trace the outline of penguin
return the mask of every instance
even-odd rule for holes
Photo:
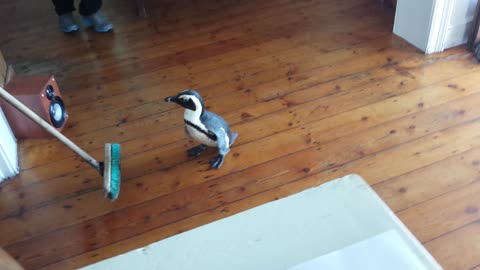
[[[221,167],[226,156],[230,150],[230,146],[234,143],[238,136],[238,133],[232,132],[228,123],[220,116],[212,112],[207,111],[204,106],[204,102],[200,94],[196,90],[188,89],[180,92],[175,96],[165,97],[164,102],[173,102],[185,108],[184,115],[185,132],[188,137],[200,143],[201,144],[188,150],[187,153],[190,156],[197,156],[208,149],[208,147],[218,147],[218,156],[210,162],[211,168],[217,169]]]

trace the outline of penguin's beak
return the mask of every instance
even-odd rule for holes
[[[173,97],[167,97],[163,100],[166,102],[177,102],[178,100],[176,96],[171,96]]]

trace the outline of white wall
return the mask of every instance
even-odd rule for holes
[[[426,51],[428,45],[434,4],[434,0],[398,0],[397,5],[393,32],[397,35],[403,38],[416,47],[423,51]]]
[[[4,180],[12,177],[19,173],[17,143],[16,139],[13,134],[1,108],[0,109],[0,182]]]
[[[468,36],[473,26],[474,13],[477,5],[477,0],[454,0],[454,3],[449,22],[445,39],[444,47],[449,48],[463,44],[465,44],[468,40]]]

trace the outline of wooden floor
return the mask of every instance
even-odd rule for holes
[[[19,142],[22,174],[0,187],[0,244],[28,269],[72,269],[104,259],[351,173],[359,174],[368,181],[440,263],[447,270],[480,270],[480,67],[468,51],[458,48],[427,57],[392,34],[394,12],[382,10],[376,0],[256,0],[176,0],[146,1],[151,15],[146,20],[136,16],[134,0],[105,1],[104,11],[115,23],[115,33],[105,35],[83,30],[72,36],[57,32],[57,19],[48,1],[0,1],[0,47],[19,74],[55,73],[68,106],[70,118],[64,133],[100,159],[104,142],[121,142],[123,147],[122,164],[124,182],[119,200],[112,204],[102,197],[102,178],[56,140]],[[202,93],[209,108],[225,117],[240,135],[220,170],[208,170],[209,160],[215,156],[214,150],[196,158],[187,158],[185,150],[193,145],[183,134],[182,110],[162,98],[187,88],[196,88]]]

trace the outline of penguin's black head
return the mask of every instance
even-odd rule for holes
[[[177,96],[166,97],[164,100],[167,102],[174,102],[187,109],[193,110],[194,111],[199,110],[203,110],[203,107],[204,103],[202,98],[198,92],[194,90],[185,90],[175,95]]]

